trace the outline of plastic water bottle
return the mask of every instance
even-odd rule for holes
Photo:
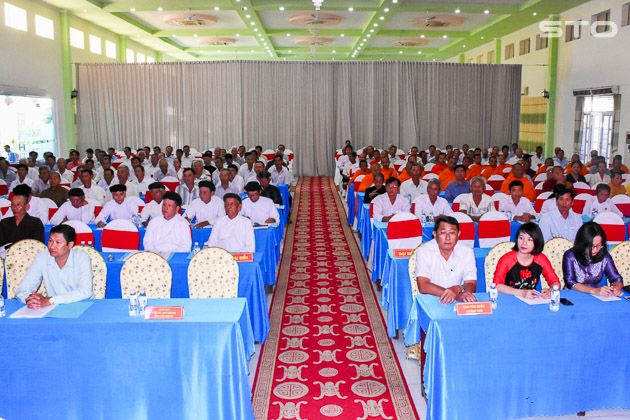
[[[511,211],[506,211],[506,216],[510,222],[514,219],[512,219],[512,215]]]
[[[496,309],[497,308],[498,298],[498,292],[497,287],[495,283],[492,283],[489,292],[489,299],[491,303],[492,309]]]
[[[93,247],[93,245],[92,241],[88,241],[88,245],[89,247]]]
[[[129,316],[132,317],[138,316],[138,297],[135,290],[131,290],[129,298]]]
[[[6,314],[5,305],[4,299],[2,295],[0,295],[0,318],[3,317],[5,317]]]
[[[198,242],[195,242],[193,249],[193,255],[195,255],[200,251],[200,247]]]
[[[138,302],[139,314],[140,316],[144,316],[145,312],[145,309],[147,305],[147,297],[145,291],[146,290],[140,290],[138,298]]]
[[[435,221],[433,212],[432,214],[431,212],[429,215],[429,223],[430,225],[434,225]]]
[[[592,219],[595,219],[598,215],[598,211],[594,208],[592,210]]]
[[[556,312],[554,311],[559,311],[560,297],[560,293],[558,284],[554,284],[551,294],[550,310]]]

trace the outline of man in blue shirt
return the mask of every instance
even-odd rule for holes
[[[70,303],[93,297],[91,263],[89,255],[81,250],[73,249],[75,243],[76,235],[74,228],[68,225],[61,224],[51,229],[48,244],[48,251],[39,252],[21,282],[16,292],[16,298],[31,308],[38,308],[56,304]],[[36,292],[42,280],[46,289],[47,298]]]
[[[10,162],[14,163],[19,161],[19,157],[17,153],[12,152],[9,145],[5,145],[4,147],[7,154],[7,160]]]
[[[466,166],[459,164],[461,165],[456,165],[454,169],[455,181],[451,182],[446,188],[445,193],[445,198],[448,202],[452,204],[454,200],[458,195],[462,194],[466,194],[470,192],[470,183],[465,180],[466,174]]]

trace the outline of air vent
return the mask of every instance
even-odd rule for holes
[[[608,87],[603,87],[587,89],[579,89],[573,90],[573,96],[587,96],[608,95],[612,95],[619,94],[620,91],[619,86],[610,86]]]
[[[393,41],[393,45],[399,46],[410,47],[424,46],[424,45],[428,44],[428,40],[420,38],[400,38],[402,39],[397,39]]]
[[[411,22],[413,26],[421,28],[436,29],[450,28],[462,25],[466,19],[460,17],[447,15],[428,15],[430,16],[425,16],[414,18]]]
[[[232,45],[236,43],[236,40],[232,38],[216,37],[210,37],[206,38],[202,38],[198,41],[202,44],[206,44],[210,46],[223,46]]]
[[[215,17],[208,15],[178,13],[180,14],[169,15],[164,18],[164,22],[169,25],[183,27],[205,27],[214,25],[217,23],[217,19]]]
[[[334,41],[330,38],[318,37],[307,37],[303,38],[299,38],[295,40],[296,45],[309,46],[324,46],[329,45]]]

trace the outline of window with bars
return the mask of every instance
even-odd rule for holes
[[[538,34],[536,38],[536,49],[537,51],[548,48],[549,40],[549,39],[546,33],[544,34]]]
[[[495,54],[494,50],[487,52],[487,64],[494,64],[495,62]]]
[[[510,44],[505,47],[505,59],[510,59],[514,57],[514,44]]]
[[[519,44],[519,55],[523,55],[531,53],[530,52],[530,38],[526,38],[528,39],[521,40]]]

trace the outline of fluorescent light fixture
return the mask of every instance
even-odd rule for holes
[[[488,10],[484,10],[484,14],[488,14],[491,12]]]
[[[132,11],[130,12],[134,12],[137,10],[134,8],[129,9]]]
[[[353,7],[349,7],[348,10],[350,12],[354,11],[354,8]]]
[[[280,6],[279,9],[280,11],[284,11],[286,9],[282,6]]]
[[[461,13],[461,10],[459,9],[455,9],[455,13],[457,14]]]
[[[159,11],[163,11],[163,8],[162,7],[158,7],[157,10]]]

